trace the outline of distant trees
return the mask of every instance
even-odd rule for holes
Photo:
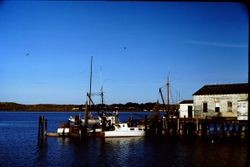
[[[0,102],[0,111],[84,111],[85,109],[85,105],[71,105],[73,104],[65,105],[49,104],[45,104],[27,105],[9,102]],[[121,103],[106,105],[108,104],[99,104],[92,106],[88,106],[89,110],[96,111],[102,111],[100,110],[109,111],[151,111],[156,109],[157,107],[157,110],[164,111],[165,108],[163,104],[159,104],[150,102],[144,103],[140,103],[127,102],[126,104],[121,104]],[[177,105],[171,105],[169,109],[173,111],[177,109]]]
[[[47,104],[43,104],[27,105],[21,104],[10,102],[0,102],[0,111],[71,111],[74,107],[75,109],[75,105],[65,105]]]

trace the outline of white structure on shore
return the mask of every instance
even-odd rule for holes
[[[194,113],[193,106],[194,106],[193,104],[193,100],[184,100],[180,102],[179,105],[179,115],[180,113],[179,117],[181,118],[185,118],[183,117],[188,118],[192,118],[194,117]]]
[[[194,117],[218,116],[223,117],[234,117],[240,120],[245,120],[247,119],[248,109],[248,83],[242,83],[238,84],[233,84],[211,85],[206,85],[204,86],[193,94],[194,113]]]

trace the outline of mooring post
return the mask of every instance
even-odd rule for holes
[[[41,131],[40,133],[41,127],[41,116],[39,116],[38,125],[38,132],[37,139],[39,143],[40,139],[41,135],[40,136]]]
[[[240,140],[241,139],[242,133],[242,124],[241,126],[240,122],[238,122],[238,131],[237,136]]]
[[[220,125],[220,137],[223,138],[224,136],[224,122],[221,122]]]
[[[202,133],[202,138],[205,139],[208,137],[209,133],[209,126],[207,117],[206,115],[205,120],[202,120],[202,130],[201,135]]]
[[[241,138],[244,139],[245,139],[246,135],[246,125],[242,125],[242,129],[240,130],[242,130],[241,134]]]
[[[179,125],[180,127],[180,118],[177,118],[177,131],[178,133],[180,129]]]
[[[198,136],[201,137],[202,135],[202,124],[200,123],[199,125]]]
[[[213,136],[216,137],[217,137],[218,132],[217,125],[217,121],[214,121],[214,129]]]
[[[47,121],[44,116],[40,116],[39,118],[38,129],[38,145],[40,145],[44,144],[44,140],[46,139],[47,131]]]
[[[196,135],[198,135],[199,131],[199,125],[198,118],[196,118]]]
[[[230,136],[230,132],[229,123],[227,121],[226,128],[226,136],[229,137]]]
[[[47,129],[48,131],[47,127],[48,129],[47,123],[47,119],[45,119],[45,134],[43,135],[47,136],[47,131],[48,133]]]
[[[186,116],[184,116],[183,130],[184,137],[185,136],[187,136],[187,127],[186,120]]]
[[[236,124],[234,122],[232,125],[232,136],[235,137],[237,133],[236,130]]]
[[[196,118],[196,129],[197,133],[199,129],[198,122],[198,118]]]
[[[147,126],[148,122],[147,115],[145,115],[145,121],[144,119],[145,128],[146,133],[147,131]]]

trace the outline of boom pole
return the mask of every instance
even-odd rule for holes
[[[159,88],[159,93],[160,93],[163,104],[166,111],[166,115],[169,115],[168,110],[168,109],[165,104],[165,103],[162,92],[161,88]]]

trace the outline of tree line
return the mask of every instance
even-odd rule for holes
[[[30,104],[32,105],[21,104],[10,102],[0,102],[0,111],[84,111],[86,106],[84,105],[64,104]],[[137,103],[129,102],[125,104],[120,103],[116,104],[109,104],[111,105],[105,104],[100,104],[88,106],[88,109],[94,111],[145,111],[154,111],[156,110],[163,111],[167,108],[163,104],[155,103],[157,102]],[[169,107],[172,111],[177,109],[177,105],[170,105]]]

